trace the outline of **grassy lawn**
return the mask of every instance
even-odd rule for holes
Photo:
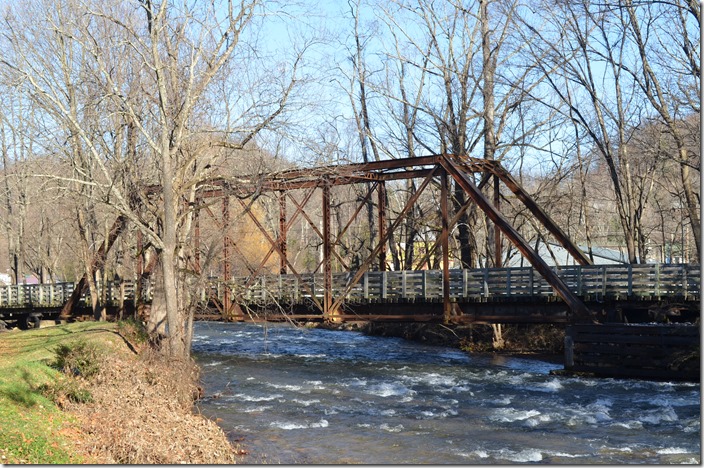
[[[67,414],[62,412],[52,401],[44,397],[38,389],[40,385],[54,382],[62,374],[48,365],[55,359],[54,349],[59,345],[82,340],[88,341],[95,340],[102,344],[117,343],[121,339],[115,332],[115,323],[84,322],[24,331],[13,331],[0,333],[0,464],[67,464],[90,463],[74,453],[70,441],[76,430]]]

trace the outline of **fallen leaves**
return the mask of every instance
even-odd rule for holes
[[[108,358],[98,376],[89,383],[95,402],[87,404],[67,404],[67,409],[78,418],[83,435],[77,443],[85,452],[108,463],[133,464],[234,464],[238,455],[246,455],[246,451],[231,445],[223,431],[213,422],[193,413],[193,400],[198,394],[197,380],[198,370],[193,362],[166,362],[159,356],[146,353],[137,358],[119,353]]]

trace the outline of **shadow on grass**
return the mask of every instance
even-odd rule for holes
[[[82,332],[84,333],[107,332],[116,335],[122,339],[125,344],[135,355],[139,354],[138,350],[135,347],[124,335],[117,331],[109,329],[103,328],[94,328],[96,329],[86,330]]]
[[[37,386],[33,383],[31,374],[27,371],[23,370],[21,375],[22,383],[13,383],[7,388],[0,389],[0,395],[7,398],[12,401],[27,408],[30,408],[36,405],[41,394],[38,390]]]

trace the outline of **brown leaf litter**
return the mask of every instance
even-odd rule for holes
[[[152,351],[146,350],[136,356],[119,352],[106,357],[99,374],[82,384],[92,393],[93,403],[66,403],[63,407],[77,418],[81,435],[75,440],[77,448],[89,458],[112,464],[235,464],[237,455],[245,452],[240,448],[232,445],[221,428],[212,421],[193,413],[193,403],[199,394],[198,381],[198,368],[192,361],[182,362],[169,361]]]

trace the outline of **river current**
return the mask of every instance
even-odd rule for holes
[[[700,384],[551,376],[548,371],[563,368],[559,364],[533,359],[470,354],[451,348],[425,345],[396,338],[374,337],[355,332],[299,328],[286,324],[249,324],[197,322],[192,350],[201,370],[206,395],[197,407],[205,416],[213,419],[249,452],[242,463],[325,464],[359,463],[368,464],[504,464],[527,463],[573,464],[622,464],[701,463]]]

